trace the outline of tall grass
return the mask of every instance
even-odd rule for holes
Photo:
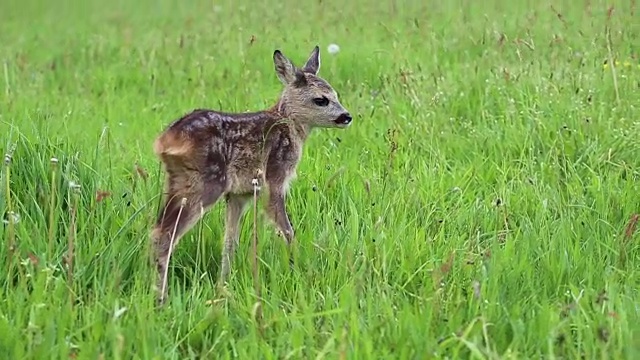
[[[0,177],[0,212],[3,216],[0,279],[0,351],[6,359],[83,358],[250,358],[593,358],[634,359],[640,354],[640,261],[637,225],[640,208],[640,58],[640,24],[635,1],[489,2],[354,1],[282,2],[268,4],[196,1],[82,2],[64,1],[52,4],[37,0],[6,0],[0,12],[0,61],[2,68],[0,107],[0,154],[7,154]],[[319,130],[309,139],[287,202],[297,237],[295,270],[290,271],[285,245],[256,207],[246,212],[228,289],[217,289],[225,205],[218,205],[176,247],[169,271],[169,298],[165,308],[156,309],[148,235],[159,206],[164,175],[150,148],[154,138],[169,123],[197,106],[232,111],[255,110],[273,104],[280,90],[271,59],[276,47],[299,64],[317,43],[324,50],[332,42],[341,46],[338,54],[321,53],[321,75],[332,83],[356,119],[348,130]],[[253,264],[253,241],[257,243],[257,264]]]

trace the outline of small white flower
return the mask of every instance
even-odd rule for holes
[[[340,47],[336,44],[332,43],[333,44],[328,45],[327,51],[331,54],[335,54],[339,52],[340,51]]]
[[[21,219],[20,215],[12,211],[11,211],[7,213],[7,217],[4,219],[2,221],[3,224],[8,224],[10,223],[15,224],[19,223]]]
[[[80,184],[75,182],[76,181],[69,181],[69,187],[73,190],[80,190],[81,186]]]
[[[121,307],[123,308],[119,308],[115,309],[113,317],[114,321],[115,320],[121,317],[128,309],[127,307]]]
[[[252,183],[254,190],[254,192],[257,192],[261,190],[261,185],[260,187],[258,178],[254,178],[252,179]]]

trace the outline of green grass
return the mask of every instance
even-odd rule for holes
[[[0,9],[0,154],[12,153],[11,165],[1,168],[0,214],[18,213],[21,221],[0,227],[0,351],[6,359],[42,359],[327,358],[486,358],[636,359],[640,354],[640,237],[631,220],[640,210],[640,23],[635,1],[548,2],[492,0],[486,3],[457,0],[451,2],[285,1],[269,4],[196,1],[131,2],[6,0]],[[252,210],[246,214],[227,299],[216,292],[225,206],[221,203],[182,240],[171,261],[169,302],[164,309],[155,309],[148,235],[159,205],[163,176],[151,142],[169,123],[197,106],[244,112],[273,105],[281,88],[273,70],[272,53],[277,47],[299,65],[317,43],[321,46],[321,75],[333,84],[356,119],[348,130],[317,130],[308,142],[287,202],[297,236],[298,264],[289,272],[284,243],[260,214],[258,221],[260,267],[264,319],[262,333],[253,315],[256,301],[251,266]],[[70,237],[74,243],[71,272],[66,265]],[[332,41],[342,48],[335,56],[325,51]],[[98,202],[97,191],[109,191],[112,195]],[[149,174],[146,180],[135,171],[136,163]],[[55,174],[49,159],[58,158]]]

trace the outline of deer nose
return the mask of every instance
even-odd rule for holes
[[[346,125],[350,124],[352,120],[352,116],[348,113],[343,113],[337,118],[335,122],[339,124]]]

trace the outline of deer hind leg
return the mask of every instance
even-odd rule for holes
[[[157,271],[157,300],[159,304],[164,304],[168,291],[168,267],[171,255],[182,236],[192,228],[210,207],[214,205],[223,193],[225,187],[221,184],[205,184],[199,174],[194,171],[185,171],[179,174],[175,173],[169,176],[168,195],[162,210],[158,216],[152,235]]]
[[[227,206],[226,213],[226,222],[224,240],[221,263],[220,280],[222,286],[226,282],[229,274],[239,239],[240,221],[245,212],[248,203],[252,196],[248,194],[241,195],[237,194],[227,194],[226,199]]]

